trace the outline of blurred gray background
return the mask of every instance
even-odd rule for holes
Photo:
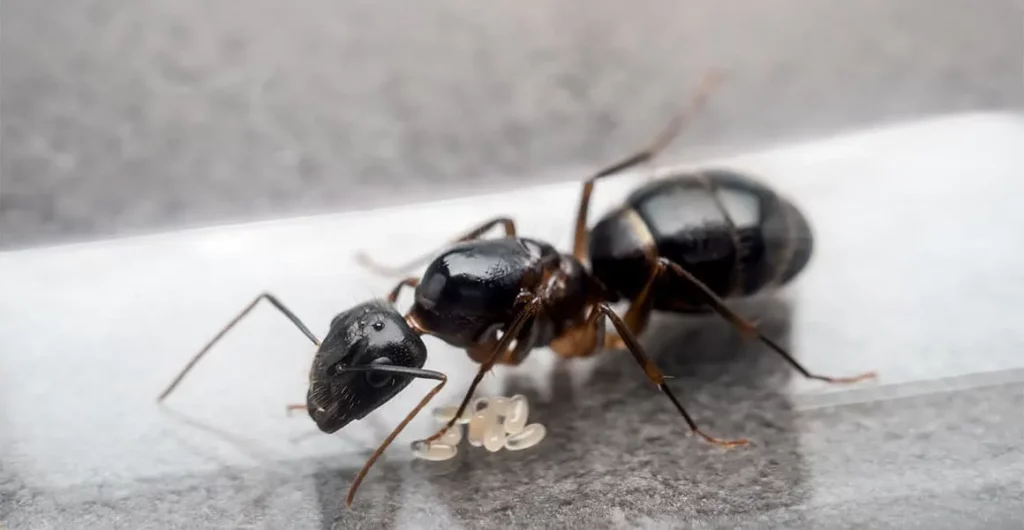
[[[934,113],[1023,106],[1024,96],[1022,9],[1019,0],[868,0],[848,2],[809,0],[640,0],[631,2],[583,0],[434,0],[415,2],[348,1],[66,0],[4,0],[2,7],[2,177],[0,246],[13,247],[303,213],[349,210],[583,176],[580,172],[615,159],[646,142],[688,95],[704,70],[713,66],[729,69],[731,77],[667,159],[743,149]]]

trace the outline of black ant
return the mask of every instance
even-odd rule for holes
[[[490,220],[456,240],[429,264],[422,278],[409,277],[399,282],[384,301],[366,302],[336,316],[323,343],[289,310],[270,294],[261,294],[202,349],[157,400],[164,400],[201,357],[263,298],[270,302],[319,347],[311,367],[306,409],[321,430],[330,434],[377,409],[418,377],[439,381],[371,455],[352,483],[345,502],[349,507],[363,478],[392,441],[447,382],[446,374],[422,369],[428,354],[420,336],[429,334],[464,350],[480,367],[452,420],[424,442],[436,441],[461,417],[479,383],[495,364],[519,365],[534,348],[547,347],[565,358],[592,356],[604,348],[626,347],[651,381],[665,394],[693,432],[711,443],[727,447],[749,443],[746,439],[722,440],[703,432],[666,385],[664,376],[636,339],[653,310],[693,313],[715,310],[746,335],[760,339],[806,377],[837,383],[859,381],[875,374],[835,379],[808,372],[783,349],[726,306],[721,298],[753,294],[769,286],[785,284],[804,268],[810,257],[812,237],[807,222],[792,204],[751,180],[729,172],[717,171],[661,179],[634,192],[620,209],[606,216],[588,233],[585,220],[595,181],[651,160],[680,131],[688,115],[704,103],[719,77],[710,75],[690,104],[648,148],[595,174],[583,184],[573,255],[561,253],[545,242],[517,236],[514,222],[506,217]],[[404,317],[393,306],[405,287],[415,289],[414,303]],[[624,317],[619,317],[608,304],[624,300],[631,302]],[[499,224],[506,234],[502,239],[478,239]],[[605,321],[610,321],[618,335],[605,340]],[[583,264],[589,256],[592,272]]]

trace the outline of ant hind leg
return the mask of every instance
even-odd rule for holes
[[[651,161],[671,143],[681,132],[685,126],[705,103],[724,78],[724,72],[713,70],[705,75],[697,92],[691,96],[684,107],[657,136],[652,143],[640,151],[602,169],[584,181],[581,193],[575,224],[573,255],[581,261],[585,259],[589,232],[586,227],[589,205],[596,181]]]
[[[756,338],[779,355],[793,368],[807,378],[835,384],[842,384],[853,383],[877,377],[876,372],[867,372],[852,376],[842,377],[835,377],[822,375],[811,372],[794,358],[782,347],[761,333],[756,325],[744,319],[727,306],[724,301],[683,267],[665,258],[659,258],[658,267],[660,271],[668,272],[691,283],[704,298],[704,302],[722,317],[732,324],[744,335],[748,337]]]

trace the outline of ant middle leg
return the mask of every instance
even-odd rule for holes
[[[700,178],[709,195],[722,216],[723,220],[729,229],[729,235],[735,250],[734,266],[735,278],[730,289],[730,293],[727,297],[739,292],[742,288],[745,268],[744,264],[750,250],[749,245],[744,245],[740,233],[734,220],[726,207],[717,182],[706,173],[701,173]]]
[[[466,352],[471,360],[481,365],[489,361],[493,355],[500,341],[500,337],[494,336],[492,338],[471,347],[467,348]],[[506,348],[496,356],[495,364],[514,366],[521,364],[529,353],[529,349],[525,348],[523,344],[518,344]]]
[[[376,274],[384,276],[395,277],[407,274],[413,269],[426,263],[433,258],[438,251],[434,250],[399,266],[388,266],[379,263],[364,252],[360,251],[356,255],[356,260],[363,266]],[[488,231],[496,226],[502,226],[506,238],[515,237],[517,232],[514,220],[507,217],[497,217],[483,223],[464,234],[449,241],[443,248],[458,243],[478,239]]]
[[[835,384],[852,383],[874,378],[878,375],[874,372],[867,372],[853,376],[843,377],[834,377],[817,374],[808,370],[794,358],[782,347],[761,333],[756,325],[746,320],[729,308],[721,298],[683,267],[665,258],[658,258],[658,265],[657,269],[658,273],[670,272],[679,278],[684,279],[694,286],[704,299],[703,302],[738,329],[745,336],[758,339],[779,355],[797,371],[807,378]]]
[[[659,269],[654,266],[640,292],[631,303],[622,320],[626,326],[634,336],[638,335],[647,327],[652,310],[652,304],[651,293],[655,283],[659,276]],[[603,342],[606,349],[620,349],[626,347],[625,339],[618,334],[608,336],[607,342]],[[656,259],[657,251],[652,247],[647,247],[645,252],[649,259]]]
[[[586,225],[590,201],[596,181],[651,161],[675,139],[700,108],[704,105],[711,94],[718,86],[724,78],[724,73],[715,70],[705,74],[698,90],[688,101],[682,110],[676,115],[665,129],[656,137],[652,143],[640,151],[602,169],[584,181],[576,218],[573,253],[574,257],[582,261],[587,258],[587,249],[588,231]]]
[[[209,350],[231,329],[243,318],[262,300],[266,300],[276,308],[310,340],[315,346],[320,347],[320,341],[299,318],[273,295],[269,293],[262,293],[251,302],[203,347],[189,362],[162,393],[157,398],[157,402],[162,402],[181,382],[190,371]]]

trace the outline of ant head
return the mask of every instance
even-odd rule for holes
[[[420,369],[426,361],[427,351],[423,342],[393,307],[381,301],[370,301],[339,314],[333,319],[329,331],[312,363],[307,401],[308,412],[321,431],[332,434],[354,420],[361,419],[391,399],[410,383],[414,377],[386,370],[388,366]]]

